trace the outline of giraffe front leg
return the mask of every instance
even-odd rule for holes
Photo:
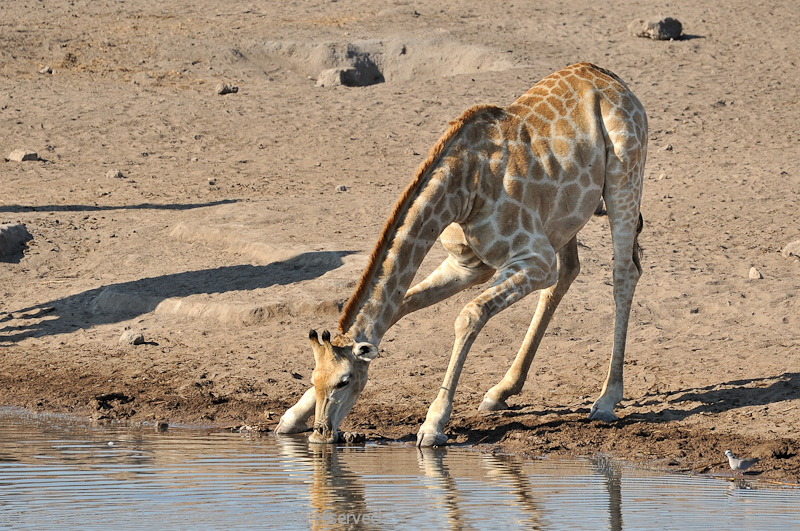
[[[529,369],[549,323],[559,303],[580,271],[580,266],[577,247],[577,238],[573,237],[558,253],[558,279],[555,285],[541,291],[537,308],[522,345],[513,363],[502,380],[488,391],[478,409],[482,411],[497,411],[509,408],[506,401],[509,397],[520,393],[526,380]]]
[[[284,434],[299,433],[308,431],[307,421],[314,412],[316,404],[316,392],[314,387],[310,387],[304,394],[298,402],[284,413],[274,431],[277,434]]]
[[[491,317],[533,291],[555,283],[556,260],[554,252],[550,260],[536,259],[515,264],[502,271],[493,285],[465,307],[455,322],[456,340],[450,362],[441,387],[427,414],[426,419],[420,428],[417,438],[417,445],[422,447],[446,444],[447,438],[444,432],[444,426],[449,421],[452,409],[454,395],[463,366],[470,348],[481,329]],[[543,268],[542,263],[550,267]]]

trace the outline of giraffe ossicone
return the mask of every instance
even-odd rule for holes
[[[450,417],[458,379],[472,343],[489,318],[534,291],[540,290],[539,303],[517,355],[502,381],[487,391],[479,410],[506,409],[507,399],[521,391],[536,351],[555,310],[580,270],[576,235],[604,201],[612,233],[615,316],[614,339],[608,375],[588,417],[608,422],[617,419],[613,409],[623,396],[623,363],[631,303],[640,272],[638,236],[643,227],[640,207],[647,146],[647,118],[642,104],[619,77],[588,62],[567,67],[543,79],[507,108],[486,105],[470,108],[454,121],[433,148],[394,207],[356,289],[342,312],[337,335],[309,333],[316,362],[312,388],[281,418],[276,433],[306,432],[309,416],[316,416],[310,442],[336,443],[339,426],[366,385],[369,363],[376,358],[381,338],[394,323],[407,314],[436,303],[464,289],[493,280],[481,294],[465,306],[455,322],[455,342],[444,380],[417,435],[419,447],[446,444],[445,426]],[[408,289],[424,257],[438,238],[449,255],[432,274]]]

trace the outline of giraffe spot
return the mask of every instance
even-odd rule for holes
[[[554,98],[548,101],[552,107],[557,114],[562,116],[566,114],[567,108],[564,103],[562,99],[558,98]]]
[[[534,224],[532,218],[528,212],[524,211],[520,211],[520,217],[521,227],[528,233],[532,233],[534,230]],[[525,204],[532,204],[532,200],[531,202]]]
[[[552,136],[557,137],[564,137],[569,138],[573,136],[575,131],[569,121],[563,118],[561,118],[553,122],[551,129],[552,131]]]
[[[548,123],[556,118],[556,114],[547,102],[541,102],[534,107],[534,112],[542,118]]]
[[[505,178],[504,181],[504,188],[507,195],[513,199],[520,202],[522,202],[526,187],[525,183],[517,179],[511,178]]]
[[[530,247],[531,241],[530,237],[524,233],[518,233],[514,238],[512,242],[512,249],[520,249]]]
[[[475,124],[471,124],[465,128],[465,133],[466,141],[471,145],[475,145],[481,143],[483,139],[483,129],[486,128]]]
[[[527,125],[521,123],[518,137],[520,143],[526,146],[530,145],[531,141],[531,135]]]
[[[571,142],[561,139],[555,139],[553,142],[553,151],[559,158],[564,159],[569,158],[571,150]]]
[[[501,235],[505,237],[508,237],[518,230],[519,224],[519,211],[520,207],[516,204],[507,201],[502,203],[501,203],[497,211],[497,217]]]
[[[513,146],[509,146],[506,170],[506,175],[517,176],[526,176],[528,168],[529,154],[527,148],[519,145],[515,145]]]
[[[510,244],[507,242],[502,240],[495,243],[489,250],[489,254],[492,261],[496,262],[500,262],[504,260],[509,254],[510,248]]]

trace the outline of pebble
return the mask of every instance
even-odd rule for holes
[[[119,340],[119,344],[135,345],[139,345],[144,343],[144,337],[142,333],[131,330],[125,330],[122,334]]]
[[[38,71],[40,74],[44,74],[49,75],[47,74],[52,74],[53,72],[52,68],[48,65]]]
[[[106,175],[107,178],[124,178],[124,175],[121,170],[117,169],[112,169],[107,172]]]
[[[343,192],[347,191],[347,187],[345,185],[341,184],[336,187],[336,191],[339,192]]]
[[[14,162],[35,161],[39,160],[38,154],[34,151],[19,149],[14,149],[8,157],[8,160]]]
[[[339,442],[350,444],[362,444],[366,442],[366,436],[364,433],[354,432],[344,432],[339,434]]]
[[[749,278],[752,279],[762,279],[764,278],[760,271],[754,267],[751,267],[749,271]]]
[[[669,152],[673,151],[673,146],[670,144],[666,144],[668,145],[663,146],[657,150],[660,152],[664,152],[669,151]]]
[[[233,93],[237,93],[239,89],[238,86],[233,85],[229,85],[225,83],[219,83],[216,87],[216,93],[220,95],[224,95]]]

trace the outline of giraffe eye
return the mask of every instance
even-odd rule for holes
[[[345,387],[349,384],[350,380],[349,376],[344,378],[334,386],[338,389],[344,388]]]

